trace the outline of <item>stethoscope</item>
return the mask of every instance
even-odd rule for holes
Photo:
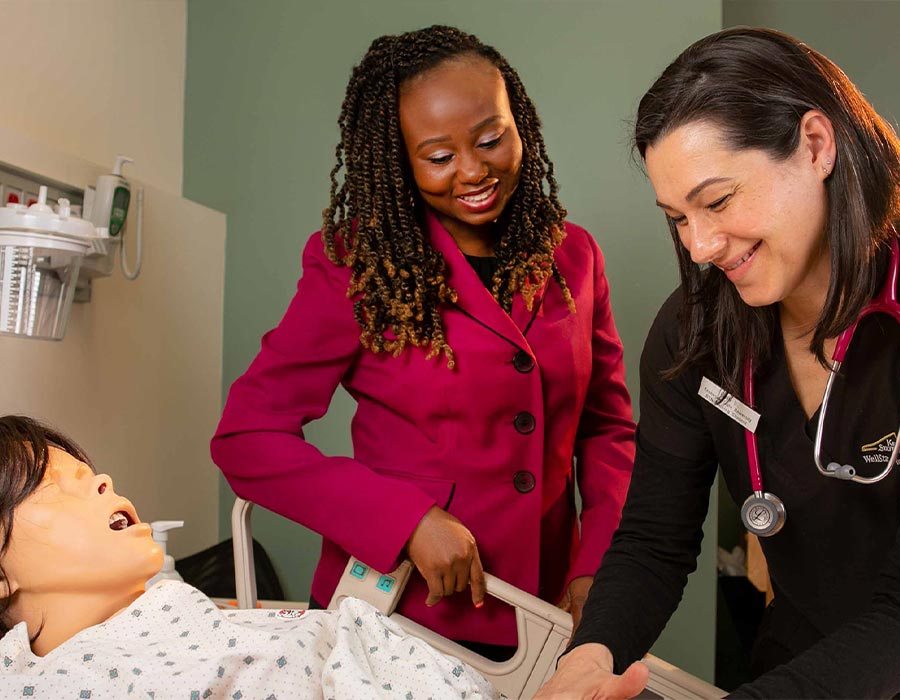
[[[872,477],[860,477],[852,465],[830,462],[823,468],[821,450],[826,414],[832,388],[858,323],[866,316],[875,313],[884,313],[892,316],[900,324],[900,304],[897,299],[897,285],[900,268],[900,249],[897,238],[893,237],[891,241],[891,258],[887,277],[881,291],[862,311],[856,321],[839,335],[833,355],[831,369],[820,410],[814,449],[814,459],[819,472],[825,476],[865,484],[877,483],[887,476],[897,461],[900,448],[900,426],[895,434],[895,444],[889,461],[880,473]],[[780,531],[786,520],[785,506],[779,498],[763,489],[756,435],[749,429],[745,429],[745,437],[751,482],[753,494],[746,499],[741,508],[741,519],[749,532],[761,537],[773,535]],[[753,368],[752,361],[748,356],[744,370],[744,400],[752,408],[754,404]]]

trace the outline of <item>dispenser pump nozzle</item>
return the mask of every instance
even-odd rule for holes
[[[173,557],[166,552],[166,543],[168,539],[168,531],[174,528],[178,528],[184,526],[184,521],[154,521],[150,523],[152,530],[152,535],[154,540],[161,548],[164,555],[162,568],[157,574],[147,581],[146,588],[150,588],[154,584],[161,579],[183,580],[175,569],[175,562]]]
[[[154,540],[165,548],[165,544],[168,539],[168,531],[177,528],[184,526],[184,521],[151,521],[152,536]]]
[[[121,154],[117,154],[112,174],[118,176],[122,176],[122,168],[125,163],[133,163],[134,161],[129,157]]]

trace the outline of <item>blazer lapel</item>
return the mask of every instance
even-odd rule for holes
[[[535,320],[543,315],[543,310],[542,308],[547,288],[549,278],[547,278],[535,294],[531,309],[527,309],[524,299],[520,293],[514,294],[511,312],[512,319],[524,335]]]
[[[430,208],[427,212],[427,220],[431,244],[445,258],[447,269],[447,282],[457,293],[456,306],[465,313],[505,338],[518,347],[524,348],[528,345],[521,331],[531,319],[530,311],[521,327],[503,310],[482,282],[453,239],[439,221]],[[523,314],[515,314],[516,302],[520,303],[524,310],[524,303],[517,294],[513,303],[513,310],[516,317],[523,318]]]

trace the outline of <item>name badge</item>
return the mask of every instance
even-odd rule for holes
[[[723,389],[707,377],[703,377],[699,390],[698,395],[744,428],[755,433],[761,414],[757,412],[732,395],[728,395],[724,400],[718,401],[725,393]]]

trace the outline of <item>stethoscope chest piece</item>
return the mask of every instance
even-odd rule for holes
[[[760,537],[772,536],[781,530],[786,520],[786,512],[783,502],[776,496],[767,492],[755,492],[746,499],[741,508],[741,520],[749,532]]]

